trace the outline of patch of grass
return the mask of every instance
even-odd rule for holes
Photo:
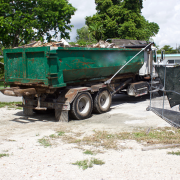
[[[53,146],[52,145],[49,139],[48,139],[44,137],[44,138],[38,140],[39,143],[46,148],[47,147]]]
[[[62,136],[66,133],[64,131],[60,131],[56,133],[59,133],[56,135],[61,136]]]
[[[77,162],[71,164],[75,165],[78,165],[80,169],[81,168],[84,170],[88,168],[92,168],[94,164],[97,165],[102,165],[106,163],[104,162],[103,161],[98,159],[93,158],[90,160],[87,159],[82,161],[75,161]]]
[[[70,143],[77,144],[78,147],[81,148],[85,145],[87,146],[91,146],[96,147],[94,148],[100,147],[104,149],[116,149],[122,148],[124,149],[128,147],[124,147],[126,146],[121,147],[118,142],[121,140],[134,140],[138,142],[143,143],[142,142],[148,145],[157,144],[180,144],[180,130],[173,128],[160,128],[156,129],[151,129],[147,134],[147,130],[142,130],[142,129],[136,132],[129,132],[113,133],[109,133],[105,131],[94,131],[94,134],[86,136],[82,136],[84,135],[82,133],[80,137],[75,135],[77,134],[73,132],[65,133],[63,130],[59,131],[55,134],[50,135],[48,138],[51,138],[51,141],[55,139],[55,138],[59,138],[66,143]],[[88,151],[84,154],[90,154],[92,153],[87,150]],[[84,148],[83,151],[87,151]],[[91,152],[94,153],[96,152]]]
[[[7,139],[7,141],[14,142],[16,142],[16,140],[11,139]]]
[[[6,107],[9,108],[13,108],[18,109],[20,108],[15,105],[18,104],[22,104],[22,102],[0,102],[0,108]],[[21,107],[21,109],[22,109],[22,108]]]
[[[89,155],[93,155],[94,154],[91,150],[87,150],[82,153]]]
[[[149,132],[147,135],[145,131],[144,131],[129,133],[119,133],[118,135],[118,139],[119,139],[126,140],[124,139],[136,140],[138,142],[146,142],[148,144],[179,144],[180,142],[180,130],[173,128],[157,128],[159,129],[154,129]]]
[[[54,134],[49,135],[50,138],[54,138],[58,137]]]
[[[111,134],[105,131],[94,131],[94,134],[89,136],[85,136],[84,138],[80,139],[72,137],[66,137],[66,139],[65,140],[70,143],[77,143],[80,145],[88,145],[98,147],[100,146],[106,149],[118,149],[118,143],[116,143],[120,140],[135,140],[138,142],[145,142],[148,144],[146,145],[159,144],[180,144],[180,130],[173,128],[159,128],[157,129],[153,129],[147,134],[145,130],[142,130],[138,132],[126,132]]]
[[[94,159],[91,159],[92,164],[98,165],[102,165],[106,163],[105,162],[101,160],[93,158]]]
[[[59,138],[57,137],[62,136],[66,133],[62,131],[59,132],[58,131],[56,136],[56,134],[52,134],[48,136],[53,139],[55,138]]]
[[[92,166],[94,165],[90,162],[88,161],[90,160],[85,159],[87,160],[79,161],[75,161],[77,162],[71,164],[75,165],[78,165],[80,169],[81,168],[84,170],[88,168],[94,167]]]
[[[10,155],[8,154],[0,154],[0,159],[2,157],[6,157],[4,156],[8,157]]]
[[[117,149],[117,135],[115,134],[109,134],[108,132],[104,131],[100,132],[102,131],[98,131],[96,132],[95,130],[95,133],[93,135],[84,137],[82,140],[82,143],[85,145],[91,145],[96,147],[101,146],[104,148],[109,149]]]
[[[167,154],[176,155],[180,156],[180,151],[174,152],[173,150],[172,152],[168,152]]]

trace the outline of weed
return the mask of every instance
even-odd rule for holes
[[[0,102],[0,108],[6,107],[9,108],[13,108],[17,109],[18,107],[17,108],[16,104],[22,104],[22,102]]]
[[[172,152],[168,152],[168,154],[175,155],[176,155],[180,156],[180,151],[174,152],[173,150]]]
[[[101,146],[107,149],[117,149],[117,138],[116,134],[112,134],[114,135],[108,133],[104,131],[103,132],[99,131],[95,132],[92,136],[87,136],[82,139],[82,143],[86,145],[92,145],[96,147],[99,146]]]
[[[58,133],[58,136],[62,136],[66,133],[64,131],[60,131],[56,133]]]
[[[94,165],[90,162],[88,161],[90,160],[85,159],[87,160],[79,161],[75,161],[77,162],[71,164],[75,165],[78,165],[80,169],[81,168],[84,170],[88,168],[94,167],[92,166]]]
[[[52,145],[49,139],[48,139],[44,137],[44,138],[38,140],[39,143],[45,147],[47,147],[52,146]]]
[[[147,144],[176,144],[180,143],[180,130],[174,129],[173,130],[173,132],[169,130],[173,128],[161,128],[163,129],[155,129],[151,130],[147,135],[144,131],[139,132],[127,133],[121,133],[117,135],[119,136],[118,138],[123,140],[126,139],[135,140],[139,142],[147,142]]]
[[[23,147],[19,147],[19,149],[25,149]]]
[[[11,139],[7,139],[7,141],[14,142],[16,142],[16,140]]]
[[[55,134],[50,135],[49,137],[53,139],[54,138],[61,138],[61,140],[67,143],[71,143],[76,144],[80,147],[84,147],[82,146],[85,145],[96,147],[101,147],[105,149],[115,149],[115,150],[119,148],[118,141],[121,140],[135,140],[138,142],[146,142],[147,145],[156,144],[180,144],[180,130],[173,128],[160,128],[156,129],[151,129],[147,134],[147,130],[140,130],[137,132],[126,132],[116,133],[112,134],[105,131],[94,131],[94,134],[87,136],[76,137],[76,133],[67,133],[67,131],[65,136],[65,132],[63,130],[59,131]],[[91,153],[87,151],[85,154],[89,154]]]
[[[36,133],[36,136],[40,136],[39,132],[37,135]]]
[[[98,165],[102,165],[106,163],[105,162],[101,160],[93,158],[94,159],[91,159],[92,164]]]
[[[4,156],[8,157],[10,155],[8,154],[0,154],[0,159],[2,157],[6,157]]]
[[[48,137],[53,138],[55,138],[58,137],[54,134],[52,134]]]
[[[94,154],[91,150],[87,150],[82,153],[89,155],[93,155]]]
[[[93,158],[94,159],[88,160],[88,159],[81,161],[75,161],[77,162],[71,164],[75,165],[78,165],[80,169],[81,168],[84,170],[88,168],[92,168],[94,164],[97,165],[102,165],[106,163],[101,160]]]

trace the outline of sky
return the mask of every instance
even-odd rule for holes
[[[154,22],[158,24],[160,28],[159,33],[154,37],[152,37],[155,43],[161,47],[165,45],[169,45],[175,48],[180,45],[180,0],[144,0],[143,3],[142,15],[150,22]],[[87,16],[91,16],[96,13],[95,7],[95,0],[69,0],[69,1],[73,6],[77,8],[77,10],[71,20],[71,24],[75,26],[74,27],[70,33],[71,39],[71,41],[75,41],[76,33],[76,29],[78,29],[84,26],[85,24],[85,17]]]

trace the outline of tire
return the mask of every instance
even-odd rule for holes
[[[82,92],[77,95],[75,99],[71,105],[71,109],[70,114],[71,112],[71,117],[77,120],[79,120],[86,119],[90,117],[93,109],[93,101],[91,96],[90,93],[86,92]]]
[[[23,108],[23,114],[26,116],[32,116],[34,114],[33,109]]]
[[[94,112],[100,114],[109,111],[112,101],[112,97],[110,92],[106,89],[102,89],[97,93],[95,94],[93,99],[94,103],[93,113]]]

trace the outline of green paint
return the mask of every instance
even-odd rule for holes
[[[112,76],[115,72],[141,50],[139,49],[123,49],[91,48],[84,48],[76,47],[64,48],[62,47],[54,48],[54,50],[50,50],[50,47],[34,47],[36,48],[13,49],[4,49],[5,73],[5,81],[8,83],[20,82],[21,83],[40,83],[45,85],[43,86],[60,87],[65,87],[69,83],[80,81],[89,81],[95,78],[101,79]],[[142,52],[127,65],[119,74],[130,73],[137,73],[142,66],[144,62],[144,53]]]

